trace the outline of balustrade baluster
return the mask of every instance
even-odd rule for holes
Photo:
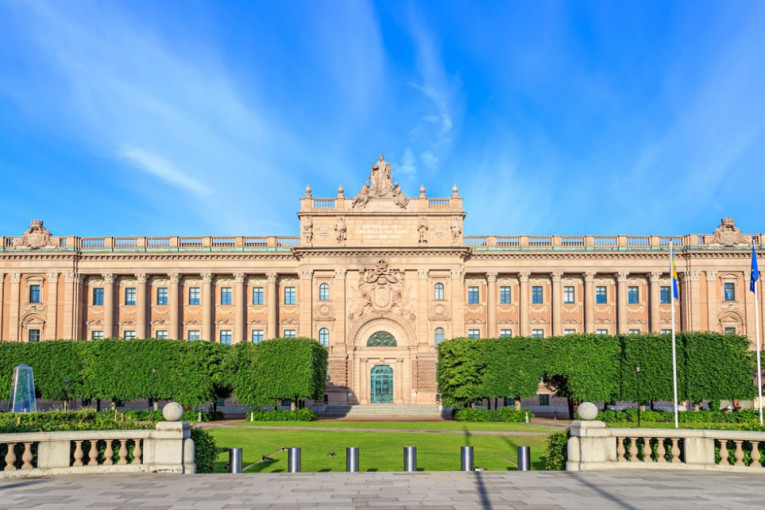
[[[679,463],[680,461],[680,454],[681,452],[679,446],[679,439],[677,438],[672,438],[672,448],[671,452],[672,454],[672,458],[671,462],[674,463]]]
[[[617,437],[617,462],[623,462],[626,460],[625,457],[624,438],[622,437]]]
[[[735,461],[734,466],[745,466],[744,461],[743,463],[744,454],[742,446],[743,440],[734,440],[735,446],[735,451],[734,455]]]
[[[657,446],[657,461],[660,463],[666,463],[666,455],[665,442],[666,438],[661,437],[656,440],[658,441]]]
[[[90,440],[89,443],[90,447],[89,452],[89,459],[88,466],[98,466],[98,457],[97,440]]]
[[[120,439],[119,459],[118,463],[119,465],[123,465],[127,464],[127,440],[125,439]]]
[[[650,442],[652,438],[648,437],[644,437],[643,456],[643,462],[653,462],[652,455],[652,451]]]
[[[751,441],[752,446],[751,459],[752,461],[749,467],[754,468],[760,468],[763,466],[760,464],[761,454],[759,448],[759,441]]]
[[[638,456],[637,437],[630,437],[630,446],[629,450],[630,458],[630,462],[638,462]]]
[[[135,445],[133,453],[134,457],[132,464],[141,464],[142,462],[142,458],[141,439],[135,439],[134,442]]]
[[[76,445],[74,455],[74,462],[73,466],[78,467],[83,466],[82,457],[83,459],[83,453],[82,446],[83,440],[75,440]]]
[[[32,447],[32,443],[27,441],[24,445],[24,451],[22,457],[22,461],[23,461],[21,469],[24,470],[28,470],[33,469],[32,460],[33,460]]]
[[[15,471],[16,469],[15,465],[16,457],[14,450],[16,443],[7,443],[8,450],[5,459],[6,465],[4,469],[6,471]]]
[[[725,466],[730,465],[729,459],[729,455],[727,447],[727,440],[720,440],[720,461],[719,465]]]
[[[114,453],[112,444],[114,440],[108,439],[106,442],[106,446],[104,456],[104,465],[113,465],[113,459]]]

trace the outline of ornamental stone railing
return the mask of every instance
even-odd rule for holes
[[[765,467],[761,464],[765,453],[765,432],[683,429],[617,428],[610,428],[600,421],[577,420],[572,423],[568,445],[568,456],[566,470],[573,471],[623,469],[682,469],[755,472],[765,474]]]
[[[159,422],[154,429],[89,431],[42,432],[0,434],[0,450],[4,451],[0,458],[0,478],[37,476],[58,474],[142,472],[191,474],[195,472],[195,456],[194,443],[190,436],[190,425],[186,422]]]

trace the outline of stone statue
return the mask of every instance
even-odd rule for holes
[[[56,247],[56,244],[51,237],[51,233],[43,225],[43,220],[32,220],[29,229],[19,238],[14,239],[13,244],[14,248],[26,248],[37,249],[45,247]]]
[[[409,198],[402,192],[398,184],[399,183],[395,183],[392,189],[393,200],[396,205],[401,208],[405,208],[409,202]]]
[[[421,244],[427,243],[427,233],[428,227],[424,218],[421,218],[419,222],[418,228],[419,238],[418,242]]]
[[[358,195],[356,196],[352,205],[352,209],[358,207],[364,209],[369,200],[371,191],[369,185],[368,180],[361,189]]]
[[[462,234],[459,224],[458,220],[455,219],[452,224],[451,227],[451,231],[454,243],[457,243],[461,234]]]
[[[307,243],[311,243],[313,235],[313,224],[312,220],[310,216],[307,216],[303,224],[303,232]]]
[[[338,244],[343,244],[346,240],[346,236],[347,230],[344,218],[345,217],[339,216],[335,226],[336,238]]]
[[[392,188],[391,167],[389,163],[384,160],[384,156],[380,155],[377,163],[372,168],[370,179],[373,193],[377,196],[383,196],[390,192]]]

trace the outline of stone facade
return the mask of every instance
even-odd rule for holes
[[[407,197],[392,179],[389,165],[381,156],[358,195],[346,198],[342,186],[335,198],[313,198],[309,186],[300,200],[298,237],[172,237],[89,238],[53,236],[37,219],[21,237],[0,237],[0,341],[113,337],[159,337],[241,342],[293,335],[317,338],[328,345],[330,377],[327,396],[331,404],[369,403],[384,383],[397,404],[435,404],[436,341],[460,336],[549,335],[586,332],[599,333],[659,332],[670,329],[671,305],[663,302],[669,287],[669,242],[675,246],[681,296],[677,305],[678,330],[734,331],[755,340],[754,296],[749,291],[751,241],[762,245],[762,235],[743,235],[727,217],[714,233],[677,236],[525,236],[463,236],[464,211],[456,185],[448,198],[429,198],[422,187],[418,197]],[[387,366],[388,379],[381,383],[369,375],[379,366]],[[377,333],[384,334],[385,341],[369,341]]]

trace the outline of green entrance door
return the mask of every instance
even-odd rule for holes
[[[377,365],[372,368],[371,373],[371,403],[393,403],[393,370],[390,366],[384,365]]]

